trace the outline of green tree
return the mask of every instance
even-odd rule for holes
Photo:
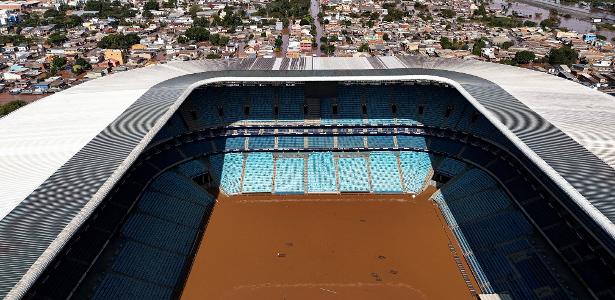
[[[23,101],[19,100],[15,101],[12,101],[0,106],[0,117],[7,115],[12,112],[23,106],[27,105],[27,103]]]
[[[510,47],[514,45],[515,44],[511,41],[506,41],[504,42],[499,46],[503,49],[509,49]]]
[[[212,53],[208,53],[210,54],[207,54],[206,59],[219,59],[222,57],[218,54]]]
[[[197,13],[201,11],[201,8],[197,5],[192,5],[189,10],[189,14],[190,14],[192,18],[196,18],[197,17]]]
[[[61,16],[65,13],[62,13],[55,9],[48,9],[50,10],[46,10],[43,14],[43,17],[46,18],[54,18],[60,16]]]
[[[210,23],[208,19],[204,17],[199,17],[195,19],[194,20],[192,26],[205,27],[209,27],[210,25]]]
[[[447,18],[452,18],[456,15],[455,11],[454,11],[450,9],[443,9],[445,10],[441,10],[441,13],[442,17]]]
[[[535,60],[536,57],[534,52],[528,51],[520,51],[515,53],[514,61],[518,63],[519,64],[527,64]]]
[[[53,75],[57,74],[58,71],[63,69],[66,65],[67,63],[67,59],[64,57],[56,57],[58,56],[54,57],[50,65],[50,73]]]
[[[129,34],[125,35],[120,33],[121,34],[111,34],[104,37],[98,42],[97,47],[105,49],[126,49],[130,48],[133,44],[138,44],[140,40],[136,34]]]
[[[185,35],[188,38],[195,41],[200,42],[209,40],[210,34],[210,33],[206,28],[197,26],[193,26],[186,30]]]
[[[50,44],[55,45],[59,45],[63,43],[63,42],[67,40],[67,38],[65,34],[58,32],[52,32],[47,38],[47,42]]]
[[[189,40],[186,36],[180,35],[179,37],[178,35],[177,41],[178,43],[183,44],[188,43],[189,41]]]
[[[368,43],[363,43],[358,49],[359,52],[369,52],[369,47]]]
[[[559,64],[563,64],[570,65],[576,63],[578,57],[578,53],[573,49],[568,46],[564,46],[559,48],[552,48],[548,55],[548,62],[553,65]]]
[[[530,27],[534,27],[538,24],[537,23],[529,20],[527,20],[523,22],[523,26]]]
[[[153,0],[149,0],[144,4],[143,9],[146,10],[159,10],[159,3],[157,1]]]
[[[482,39],[476,39],[472,49],[472,54],[475,55],[481,55],[481,49],[487,46],[484,40]]]

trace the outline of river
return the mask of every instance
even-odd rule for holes
[[[502,0],[494,0],[490,5],[490,9],[502,9],[509,5],[506,15],[511,15],[513,11],[522,16],[526,16],[526,19],[538,23],[549,17],[549,8],[553,8],[558,9],[561,21],[560,26],[577,32],[583,34],[596,29],[592,23],[592,17],[606,18],[615,19],[615,16],[610,14],[589,12],[589,10],[574,6],[566,6],[559,4],[545,1],[525,0],[516,1]],[[606,36],[610,41],[615,35],[615,31],[608,31],[604,30],[594,32]],[[565,18],[561,16],[566,14],[570,14],[571,18]]]

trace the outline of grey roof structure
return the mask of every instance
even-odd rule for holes
[[[615,239],[615,98],[570,81],[534,71],[496,64],[473,61],[411,57],[374,57],[370,58],[327,58],[216,60],[168,63],[120,73],[88,82],[38,101],[0,119],[0,276],[0,295],[7,298],[21,298],[66,242],[103,199],[166,122],[176,111],[193,89],[208,83],[230,81],[330,81],[431,80],[443,82],[455,87],[554,182],[611,237]]]

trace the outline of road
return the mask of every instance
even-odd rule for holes
[[[317,45],[315,54],[318,56],[321,56],[320,43],[320,39],[323,35],[323,29],[321,25],[318,20],[318,14],[320,11],[320,5],[319,0],[311,0],[310,11],[311,16],[314,21],[314,22],[316,29],[316,39]]]

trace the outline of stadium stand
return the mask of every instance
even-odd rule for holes
[[[373,192],[380,193],[402,193],[403,189],[401,183],[397,157],[395,153],[387,151],[376,151],[369,154],[371,172],[372,186]]]
[[[288,193],[301,194],[305,192],[304,181],[304,172],[305,158],[286,158],[278,157],[276,161],[275,193],[284,194]]]
[[[308,156],[308,192],[312,193],[325,192],[335,192],[338,190],[336,180],[336,168],[332,152],[311,152]]]
[[[342,192],[369,192],[370,188],[367,164],[365,157],[362,156],[358,157],[338,157],[340,190]]]
[[[417,194],[422,190],[425,180],[431,171],[431,160],[429,154],[422,152],[400,152],[400,163],[402,170],[405,188],[406,192]]]
[[[272,193],[273,173],[273,166],[274,162],[272,153],[268,152],[256,152],[248,154],[245,165],[245,173],[242,190],[245,193]]]
[[[162,173],[148,183],[134,180],[135,201],[117,197],[110,200],[122,207],[132,207],[128,201],[137,202],[133,209],[95,226],[105,232],[113,232],[113,226],[119,226],[104,256],[109,264],[97,279],[86,280],[93,289],[92,298],[128,298],[137,295],[153,299],[173,299],[203,224],[209,217],[216,201],[194,178],[208,174],[224,194],[274,193],[281,194],[369,192],[421,194],[427,184],[437,185],[439,190],[430,197],[436,202],[460,245],[483,292],[506,292],[519,299],[562,299],[570,296],[565,280],[555,275],[553,259],[563,264],[544,240],[545,235],[573,262],[592,256],[595,252],[582,252],[575,235],[562,216],[563,209],[555,210],[552,203],[541,199],[526,175],[513,168],[500,149],[511,145],[494,126],[453,89],[421,85],[338,85],[336,95],[319,98],[320,122],[307,124],[304,114],[305,91],[302,86],[267,87],[255,86],[216,87],[197,90],[156,136],[146,164],[135,164],[134,175]],[[593,279],[591,285],[607,285],[606,280],[591,275],[592,269],[587,267],[582,275]],[[447,182],[438,182],[436,174],[447,176]],[[538,232],[533,222],[539,224],[544,233]],[[95,256],[85,251],[74,255]],[[534,216],[531,223],[526,213]],[[223,125],[229,128],[208,128]]]

